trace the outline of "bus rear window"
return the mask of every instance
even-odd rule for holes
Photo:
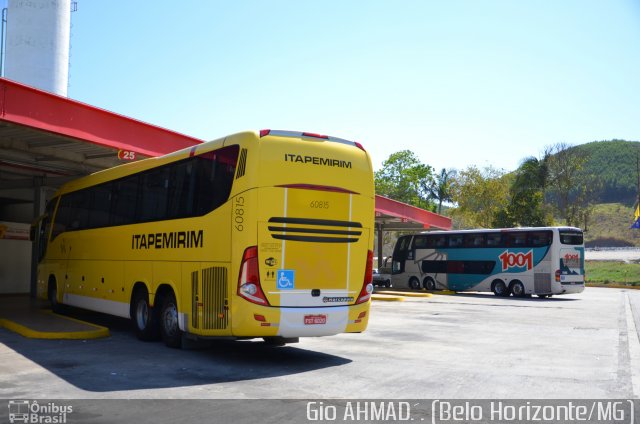
[[[584,241],[583,238],[583,232],[573,231],[560,230],[559,235],[561,244],[570,245],[582,245]]]

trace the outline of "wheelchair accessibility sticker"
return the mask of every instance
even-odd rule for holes
[[[295,289],[294,279],[295,281],[295,271],[293,270],[281,269],[277,271],[277,289],[281,289],[285,290],[290,289]]]

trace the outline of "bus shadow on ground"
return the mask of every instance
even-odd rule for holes
[[[196,344],[189,349],[170,349],[161,342],[141,342],[134,335],[129,321],[84,311],[72,311],[70,316],[108,327],[111,333],[109,338],[88,340],[50,340],[28,339],[5,330],[0,330],[0,342],[21,355],[77,388],[91,392],[103,392],[171,388],[255,380],[291,375],[349,364],[350,359],[304,349],[295,344],[279,347],[266,344],[259,339],[242,341],[216,340]],[[23,387],[28,383],[23,376],[9,376],[7,387]],[[43,382],[41,373],[35,373],[40,377],[32,384],[40,386]]]

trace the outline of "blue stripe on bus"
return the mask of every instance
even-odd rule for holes
[[[517,273],[527,272],[526,265],[520,267],[514,266],[503,272],[502,269],[502,264],[499,256],[507,251],[514,254],[525,254],[532,250],[533,256],[533,267],[537,266],[547,255],[551,246],[543,246],[545,247],[505,248],[491,248],[483,249],[461,248],[453,248],[437,249],[436,253],[424,258],[416,258],[420,261],[438,258],[442,260],[445,255],[448,261],[463,261],[467,260],[482,261],[496,261],[493,270],[488,274],[469,274],[447,273],[447,284],[449,289],[462,291],[470,289],[484,280],[496,275],[506,273],[512,274]],[[581,258],[585,257],[582,253]]]

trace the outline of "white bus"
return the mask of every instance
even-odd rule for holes
[[[439,231],[401,236],[394,247],[392,270],[392,283],[394,287],[407,287],[415,289],[494,292],[495,296],[510,296],[521,297],[535,294],[542,298],[558,294],[581,293],[584,289],[584,246],[582,229],[571,227],[538,227],[532,228],[488,229],[451,231]]]

